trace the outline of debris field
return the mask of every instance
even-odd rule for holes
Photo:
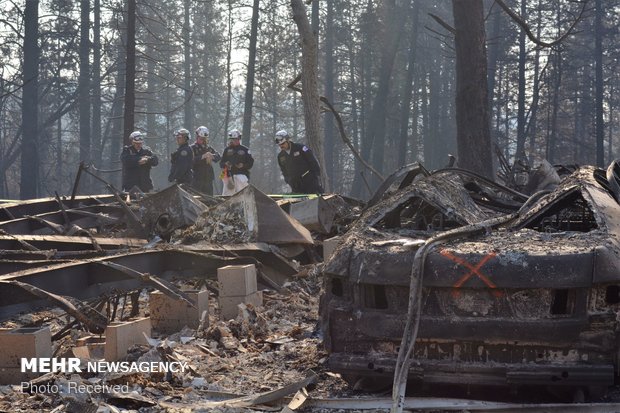
[[[577,168],[561,180],[552,168],[530,172],[546,187],[530,196],[455,167],[428,173],[421,165],[410,165],[388,178],[367,204],[338,195],[268,196],[251,186],[228,198],[214,198],[177,185],[149,195],[134,191],[115,195],[59,197],[0,204],[0,411],[106,412],[129,411],[352,411],[375,410],[442,412],[447,411],[509,411],[516,406],[492,393],[482,394],[488,401],[424,396],[430,385],[459,385],[471,397],[469,385],[517,388],[528,384],[556,390],[601,411],[614,411],[620,281],[615,271],[620,254],[618,219],[620,188],[613,175],[592,167]],[[78,360],[78,370],[55,368],[23,360]],[[405,397],[405,388],[413,388],[417,397]],[[547,403],[545,409],[564,411]]]

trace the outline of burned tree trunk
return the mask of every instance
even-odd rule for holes
[[[101,0],[95,0],[93,14],[94,14],[93,37],[93,70],[91,86],[92,94],[92,117],[91,136],[92,140],[91,145],[92,153],[91,158],[94,164],[101,168],[102,156],[102,145],[101,118],[102,110],[101,87]],[[103,190],[103,186],[98,182],[94,193],[99,193]]]
[[[183,45],[184,61],[183,65],[184,77],[184,94],[185,98],[184,113],[184,123],[186,128],[193,129],[194,117],[192,99],[192,90],[191,55],[190,24],[190,0],[184,0],[184,13],[183,36]]]
[[[487,81],[487,63],[483,8],[483,0],[453,0],[453,11],[456,34],[455,38],[456,56],[456,83],[457,87],[456,100],[457,143],[460,166],[488,177],[492,177],[492,155],[489,123]]]
[[[388,110],[388,100],[391,89],[391,83],[396,55],[402,31],[403,23],[405,14],[401,12],[399,16],[399,4],[394,0],[385,0],[381,2],[381,12],[384,14],[385,28],[382,33],[382,42],[381,63],[379,75],[377,92],[373,101],[367,135],[370,140],[372,147],[372,164],[381,174],[383,171],[384,155],[386,128],[386,121]],[[393,29],[396,26],[397,30]]]
[[[327,9],[325,35],[325,96],[330,102],[334,102],[334,47],[334,13],[333,0],[327,0]],[[329,180],[333,182],[334,178],[334,159],[335,137],[334,118],[331,113],[324,113],[325,158],[326,162],[324,166]]]
[[[594,53],[595,67],[595,108],[596,142],[596,165],[600,167],[604,167],[604,117],[603,119],[604,107],[603,103],[604,91],[603,62],[603,51],[602,47],[603,37],[603,25],[602,21],[603,15],[603,5],[601,0],[596,0],[595,5],[595,49]]]
[[[412,25],[409,41],[409,49],[407,59],[407,69],[403,91],[403,95],[400,118],[400,132],[398,142],[398,166],[403,166],[406,164],[408,147],[408,134],[410,117],[414,119],[411,142],[410,144],[412,152],[412,159],[417,159],[417,126],[415,122],[417,111],[417,105],[415,105],[411,114],[411,103],[413,95],[417,45],[419,9],[419,4],[413,1],[410,9]]]
[[[136,41],[135,37],[136,33],[136,0],[128,0],[127,37],[125,81],[124,117],[124,136],[125,144],[130,144],[128,136],[133,132],[135,117],[134,111],[135,105],[135,84],[136,62]]]
[[[519,46],[518,69],[518,83],[517,114],[517,137],[516,158],[524,157],[525,143],[526,139],[525,132],[525,125],[526,121],[525,117],[526,71],[526,38],[525,31],[522,29],[519,34]],[[521,0],[521,17],[526,18],[527,9],[525,0]]]
[[[249,52],[246,85],[244,108],[242,132],[242,140],[244,145],[249,146],[250,144],[250,140],[253,105],[253,97],[255,78],[256,50],[257,45],[259,10],[259,0],[255,0],[253,2]]]
[[[309,146],[317,157],[322,168],[321,173],[323,182],[326,182],[325,175],[325,160],[323,144],[323,140],[320,128],[320,105],[318,89],[317,60],[318,56],[318,50],[317,41],[310,26],[302,0],[291,0],[291,5],[293,13],[293,18],[298,28],[300,34],[302,47],[302,73],[301,77],[302,85],[302,97],[304,105],[304,115],[306,131],[306,137]]]
[[[21,170],[20,195],[21,199],[33,198],[37,196],[39,180],[39,158],[37,141],[38,137],[38,81],[39,73],[38,18],[39,0],[26,2],[25,13],[24,59],[23,70],[23,85],[22,121]]]
[[[91,163],[91,155],[90,102],[90,41],[89,37],[90,19],[90,4],[89,0],[81,0],[80,5],[81,16],[80,21],[79,65],[79,132],[79,160],[87,163]],[[86,177],[85,186],[90,193],[92,183],[90,177]]]
[[[229,129],[231,111],[232,93],[232,74],[231,69],[232,51],[233,31],[232,0],[228,0],[228,12],[227,17],[228,21],[228,25],[226,53],[226,108],[224,122],[224,130],[226,133]]]

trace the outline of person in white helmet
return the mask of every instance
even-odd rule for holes
[[[153,189],[153,184],[150,175],[151,168],[158,165],[158,159],[148,147],[143,146],[145,134],[139,131],[133,131],[129,137],[131,144],[124,147],[120,156],[122,167],[122,184],[123,190],[128,191],[135,186],[139,188],[142,192],[147,192]]]
[[[220,154],[213,148],[209,144],[209,129],[205,126],[200,126],[195,131],[196,142],[190,146],[193,152],[193,168],[194,174],[192,183],[192,187],[201,192],[208,195],[213,195],[213,190],[214,172],[212,162],[219,162],[221,158]]]
[[[301,193],[305,194],[316,193],[323,193],[323,189],[320,182],[320,167],[318,161],[310,149],[305,145],[292,142],[290,137],[286,130],[281,130],[276,133],[274,141],[280,148],[280,152],[278,155],[278,163],[282,173],[286,182],[291,188],[292,193]]]
[[[193,172],[192,168],[193,164],[193,152],[189,145],[189,138],[190,132],[184,128],[180,128],[174,134],[178,147],[176,151],[171,154],[171,170],[168,178],[169,182],[174,182],[178,184],[191,184],[193,177]]]
[[[254,161],[249,149],[240,143],[241,138],[241,134],[238,129],[234,129],[229,132],[229,141],[228,145],[223,152],[220,162],[220,166],[223,170],[222,174],[222,178],[224,182],[222,195],[232,195],[249,185],[250,170],[253,165]]]

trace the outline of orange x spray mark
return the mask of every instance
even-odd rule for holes
[[[487,285],[492,291],[493,295],[500,297],[502,296],[502,292],[498,290],[496,285],[486,276],[479,271],[483,265],[496,256],[496,252],[492,252],[483,257],[475,266],[461,258],[444,249],[440,251],[440,254],[454,262],[470,270],[456,282],[453,286],[454,289],[453,294],[456,298],[461,293],[457,290],[462,287],[465,282],[475,275]]]

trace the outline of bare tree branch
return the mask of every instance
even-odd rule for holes
[[[347,136],[342,119],[338,111],[337,111],[326,97],[320,96],[320,101],[324,103],[329,111],[333,113],[341,137],[343,141],[350,149],[357,160],[365,167],[382,180],[386,179],[379,172],[364,160]],[[287,87],[301,94],[303,90],[296,85],[301,79],[301,75],[298,75],[295,79],[288,84]]]
[[[326,97],[320,96],[320,100],[324,103],[333,114],[340,133],[340,135],[345,144],[349,147],[356,158],[361,163],[381,180],[385,180],[385,177],[363,159],[350,140],[347,136],[344,127],[340,114],[338,113]]]
[[[434,19],[437,23],[443,27],[451,33],[454,34],[456,33],[456,30],[446,22],[438,16],[434,14],[430,13],[429,12],[429,16]]]
[[[522,28],[530,40],[537,45],[543,47],[552,47],[560,43],[571,34],[574,29],[585,13],[588,0],[583,0],[583,7],[567,31],[557,39],[551,42],[545,42],[537,38],[531,31],[527,23],[515,12],[506,5],[503,0],[495,0],[495,2]]]

